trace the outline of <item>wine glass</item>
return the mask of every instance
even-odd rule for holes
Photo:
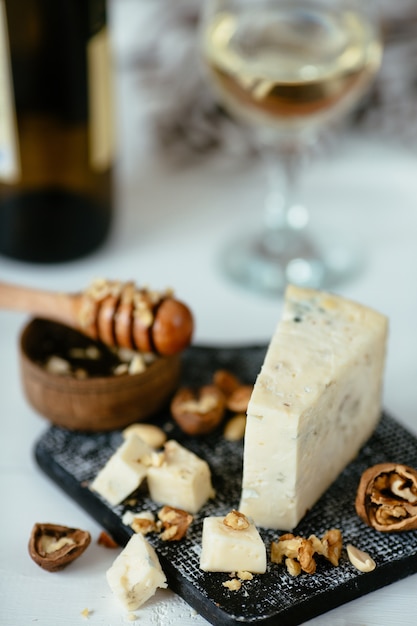
[[[205,0],[201,21],[201,51],[207,73],[219,101],[235,119],[252,129],[269,169],[269,190],[266,196],[261,231],[228,243],[222,257],[223,269],[235,282],[269,293],[281,293],[288,282],[316,288],[329,287],[352,275],[357,269],[358,256],[338,238],[320,243],[311,237],[308,210],[297,198],[299,171],[303,158],[315,144],[323,129],[346,117],[364,95],[380,65],[382,53],[382,45],[377,25],[371,14],[371,2],[348,0]]]

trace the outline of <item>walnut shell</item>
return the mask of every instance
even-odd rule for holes
[[[220,424],[224,417],[226,408],[225,403],[225,395],[214,385],[207,385],[202,387],[195,392],[188,388],[182,388],[178,390],[171,402],[171,412],[174,420],[185,433],[191,435],[201,435],[210,433]]]
[[[42,568],[50,572],[55,572],[62,569],[81,555],[89,545],[91,540],[90,532],[82,530],[59,525],[43,523],[38,523],[33,527],[28,547],[31,558]]]
[[[219,388],[224,394],[227,399],[241,384],[240,381],[235,374],[226,369],[219,369],[214,372],[213,378],[213,384]]]
[[[359,484],[355,501],[355,508],[358,515],[366,524],[381,532],[396,532],[417,529],[417,470],[402,464],[388,462],[372,466],[363,472]]]

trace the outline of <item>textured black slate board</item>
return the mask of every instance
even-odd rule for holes
[[[266,573],[244,583],[239,591],[228,591],[221,583],[229,578],[227,574],[205,573],[199,569],[202,519],[208,515],[223,515],[239,505],[243,447],[241,442],[226,442],[218,432],[200,439],[186,437],[177,430],[166,411],[155,420],[173,437],[209,462],[217,497],[205,506],[195,518],[187,537],[179,543],[161,542],[157,536],[147,535],[159,556],[170,586],[211,623],[216,625],[253,624],[296,625],[360,596],[417,572],[417,531],[393,534],[379,533],[365,526],[355,514],[354,500],[360,475],[368,467],[378,462],[397,461],[417,468],[417,439],[385,413],[374,434],[361,451],[356,460],[349,465],[294,531],[304,537],[313,533],[321,537],[329,528],[341,528],[345,545],[350,542],[368,552],[376,560],[377,568],[372,572],[363,574],[354,569],[344,553],[339,566],[335,568],[326,561],[318,561],[317,572],[312,576],[303,574],[295,578],[288,575],[283,566],[270,563]],[[35,455],[39,466],[124,546],[133,532],[120,521],[124,512],[131,507],[122,505],[112,507],[90,490],[88,485],[122,441],[120,432],[90,434],[76,433],[51,426],[36,444]],[[225,367],[237,373],[243,382],[253,383],[265,355],[265,347],[231,348],[205,348],[193,347],[184,354],[183,383],[194,385],[209,382],[216,368]],[[138,494],[138,503],[132,510],[151,510],[155,512],[160,508],[143,493]],[[271,541],[279,536],[280,532],[259,529],[268,549]]]

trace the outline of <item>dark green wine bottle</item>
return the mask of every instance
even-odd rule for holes
[[[35,263],[58,263],[83,257],[98,248],[108,237],[112,221],[112,170],[114,149],[110,46],[106,22],[106,0],[0,0],[0,255]]]

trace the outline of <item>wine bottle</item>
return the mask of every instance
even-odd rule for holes
[[[38,263],[53,263],[73,260],[92,252],[106,240],[112,223],[112,194],[113,124],[110,47],[106,21],[106,0],[0,0],[0,254],[24,261]]]

